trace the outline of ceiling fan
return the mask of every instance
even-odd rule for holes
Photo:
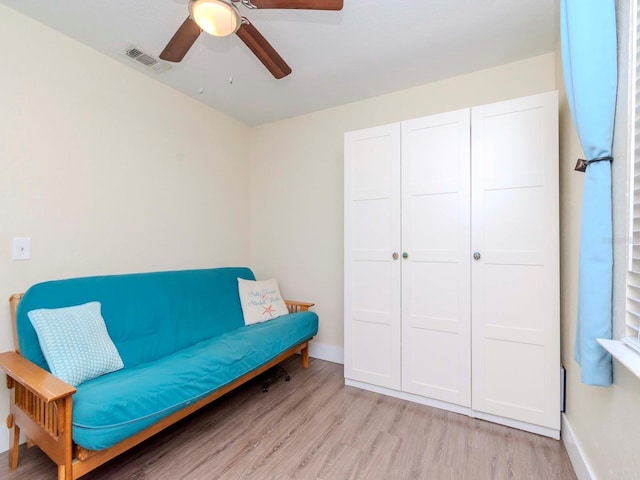
[[[227,36],[235,33],[256,56],[277,80],[291,74],[291,69],[273,47],[247,18],[241,15],[235,4],[241,3],[247,9],[296,9],[319,10],[341,10],[343,6],[343,0],[189,0],[189,15],[173,36],[160,55],[160,59],[173,62],[180,62],[203,31],[215,36]]]

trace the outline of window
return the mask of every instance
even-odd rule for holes
[[[628,225],[629,248],[628,257],[626,321],[626,332],[623,341],[640,352],[640,111],[640,71],[640,60],[638,56],[640,52],[640,23],[638,19],[638,1],[631,1],[630,24],[630,35],[629,96],[630,100],[629,117],[629,128],[630,150],[632,157],[629,163],[629,176],[630,180],[629,191],[629,199],[630,203]]]

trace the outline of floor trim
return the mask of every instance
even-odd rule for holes
[[[6,426],[2,425],[0,429],[0,453],[4,453],[9,450],[9,442],[8,440],[9,434],[8,430]]]
[[[311,357],[331,362],[333,363],[344,364],[344,350],[342,347],[338,347],[331,345],[318,343],[313,341],[311,341],[309,345],[309,354]]]
[[[568,419],[564,413],[562,415],[562,431],[561,438],[570,459],[578,480],[595,480],[596,477],[591,468],[578,441],[575,436]]]

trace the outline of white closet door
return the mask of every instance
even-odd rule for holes
[[[470,407],[471,374],[470,357],[470,165],[470,109],[458,111],[402,122],[402,234],[403,250],[407,255],[402,264],[402,387],[404,391],[463,406]]]
[[[473,250],[479,252],[481,259],[472,261],[473,410],[555,429],[560,427],[559,295],[558,112],[556,92],[543,94],[472,109],[472,228]]]
[[[399,390],[401,385],[400,358],[400,260],[392,257],[400,248],[400,124],[394,124],[345,134],[345,359],[345,378]]]

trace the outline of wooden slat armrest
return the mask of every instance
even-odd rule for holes
[[[303,302],[287,300],[284,300],[288,308],[291,313],[301,311],[306,311],[311,307],[315,305],[314,303]]]
[[[45,370],[34,364],[15,352],[4,352],[0,354],[0,369],[4,370],[6,374],[47,402],[54,401],[72,394],[76,392],[76,388],[64,382]]]

